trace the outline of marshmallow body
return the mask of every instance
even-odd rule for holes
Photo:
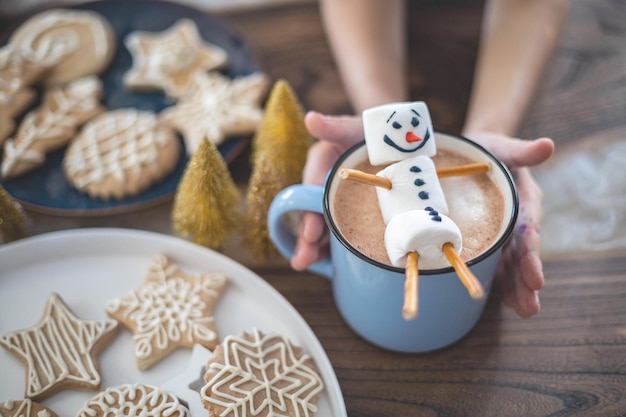
[[[396,215],[406,211],[431,207],[444,214],[448,214],[448,206],[437,175],[435,165],[428,156],[416,156],[391,165],[376,174],[388,179],[392,182],[392,188],[388,190],[382,187],[376,187],[377,194],[383,220],[387,223]]]
[[[428,108],[424,102],[403,102],[382,105],[365,110],[362,114],[365,140],[370,163],[375,166],[395,162],[418,155],[432,156],[436,154],[435,137]]]
[[[385,230],[384,241],[392,265],[404,268],[406,264],[406,257],[409,252],[417,252],[419,256],[419,269],[435,269],[449,267],[450,265],[442,250],[444,244],[451,243],[458,254],[462,250],[462,236],[459,228],[450,218],[436,211],[432,210],[412,210],[394,216],[389,222]]]

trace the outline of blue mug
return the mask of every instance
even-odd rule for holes
[[[324,186],[294,185],[282,190],[274,199],[268,212],[268,225],[270,237],[281,254],[289,260],[293,255],[296,238],[284,215],[293,211],[309,211],[323,214],[330,232],[330,256],[312,265],[308,271],[324,276],[332,282],[333,294],[338,309],[347,324],[364,339],[378,346],[389,350],[408,353],[422,353],[442,348],[459,340],[471,330],[480,318],[490,291],[502,248],[513,232],[519,208],[518,194],[511,174],[501,162],[481,146],[463,137],[437,132],[436,137],[438,149],[451,149],[477,162],[490,162],[492,167],[488,174],[504,196],[503,219],[498,236],[484,252],[466,263],[483,286],[486,295],[480,300],[472,299],[452,267],[419,271],[419,313],[415,319],[406,320],[401,316],[404,295],[405,270],[378,262],[359,252],[343,236],[333,218],[333,199],[341,180],[337,174],[340,169],[353,167],[368,157],[364,141],[355,145],[340,157],[329,173]]]

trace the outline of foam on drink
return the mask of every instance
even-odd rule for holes
[[[504,199],[501,192],[489,177],[484,174],[444,178],[439,181],[446,197],[449,210],[449,216],[459,227],[463,236],[463,249],[460,255],[464,261],[472,259],[490,247],[498,237],[504,216]],[[390,264],[384,243],[385,224],[380,213],[375,187],[349,181],[341,181],[338,185],[333,204],[333,218],[343,236],[358,250],[367,256],[382,263]],[[432,158],[437,168],[467,164],[475,161],[453,151],[440,148]],[[373,166],[364,160],[352,168],[373,174],[381,170],[381,166]]]

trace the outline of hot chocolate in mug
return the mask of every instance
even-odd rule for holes
[[[384,223],[377,226],[368,214],[360,218],[362,210],[370,210],[361,196],[355,198],[353,216],[347,203],[335,204],[337,192],[344,193],[342,183],[348,181],[339,177],[338,173],[341,169],[359,167],[367,161],[367,150],[364,142],[357,144],[344,153],[329,172],[324,186],[295,185],[282,190],[272,202],[268,215],[268,227],[271,239],[281,254],[289,259],[293,256],[296,238],[284,215],[292,211],[309,211],[323,214],[330,233],[330,256],[312,265],[308,270],[328,278],[332,283],[334,299],[340,313],[348,325],[364,339],[380,347],[398,352],[417,353],[439,349],[458,341],[471,330],[480,318],[490,291],[502,248],[513,232],[519,208],[518,194],[511,174],[501,162],[481,146],[463,137],[440,132],[435,132],[438,154],[433,159],[447,153],[467,158],[471,162],[488,162],[492,168],[486,173],[480,174],[488,177],[491,189],[471,184],[472,179],[464,178],[465,183],[458,183],[452,178],[441,181],[450,209],[450,216],[459,226],[470,246],[483,245],[465,262],[483,287],[485,296],[477,300],[472,298],[452,267],[419,271],[418,303],[419,309],[416,319],[405,320],[402,315],[406,269],[392,266],[373,253],[365,254],[367,246],[377,247],[383,245],[368,237],[373,242],[358,243],[359,230],[369,231],[374,227],[384,228]],[[344,217],[356,222],[351,227],[337,222]],[[488,229],[494,230],[487,236],[470,236]],[[366,184],[353,184],[352,187],[374,187]],[[340,210],[349,214],[342,216]],[[483,224],[469,224],[475,221]]]

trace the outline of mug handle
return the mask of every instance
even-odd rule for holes
[[[283,215],[292,211],[309,211],[323,214],[322,202],[324,189],[320,186],[296,184],[288,187],[284,189],[276,195],[269,208],[267,221],[269,234],[272,241],[282,256],[289,260],[293,256],[296,242],[296,237],[283,220]],[[332,279],[332,266],[329,256],[308,267],[308,271],[321,275],[329,279]]]

